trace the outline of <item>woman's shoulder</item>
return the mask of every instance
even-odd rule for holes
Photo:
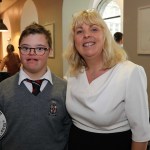
[[[129,73],[127,74],[135,72],[140,72],[145,73],[145,71],[144,67],[140,65],[128,60],[129,61],[125,61],[121,63],[120,62],[120,67],[125,71]]]
[[[127,60],[128,61],[121,62],[120,65],[128,68],[133,68],[131,69],[136,68],[144,68],[142,66],[131,61]]]

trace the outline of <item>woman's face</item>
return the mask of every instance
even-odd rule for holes
[[[84,23],[81,25],[76,27],[75,30],[74,38],[75,46],[77,50],[80,54],[85,60],[89,59],[93,59],[98,58],[96,57],[102,58],[102,53],[104,42],[104,35],[102,29],[97,25],[89,25]]]

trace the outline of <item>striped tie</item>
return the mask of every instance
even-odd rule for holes
[[[39,94],[41,85],[44,79],[36,80],[34,80],[26,79],[26,81],[31,83],[33,88],[32,90],[32,94],[36,95],[35,96]]]

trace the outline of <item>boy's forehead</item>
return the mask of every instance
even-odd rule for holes
[[[46,36],[43,34],[36,33],[32,34],[33,33],[26,35],[22,38],[22,40],[30,38],[34,38],[39,39],[39,38],[44,39],[46,39]]]
[[[48,42],[44,34],[30,34],[22,38],[21,42],[19,43],[22,44],[38,44],[36,43],[41,44],[47,44]]]

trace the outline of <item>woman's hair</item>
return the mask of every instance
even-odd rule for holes
[[[14,46],[12,44],[8,44],[6,49],[8,53],[10,53],[14,51]]]
[[[31,34],[44,34],[47,40],[49,47],[50,48],[52,48],[52,40],[50,31],[45,28],[43,28],[45,27],[41,25],[36,23],[37,22],[33,22],[33,23],[26,27],[24,31],[22,32],[20,37],[19,40],[19,46],[23,38]]]
[[[78,12],[73,15],[73,18],[71,26],[71,30],[69,36],[68,46],[66,51],[64,52],[64,56],[67,60],[70,66],[70,67],[69,71],[70,75],[76,75],[80,72],[81,72],[83,67],[88,67],[85,61],[81,55],[78,52],[75,46],[74,41],[75,28],[80,25],[85,24],[83,23],[90,25],[94,24],[99,26],[102,30],[104,35],[104,42],[102,54],[103,56],[103,69],[110,68],[114,66],[119,62],[127,60],[127,55],[125,51],[115,42],[106,24],[97,11],[93,9],[89,10],[85,10]]]

